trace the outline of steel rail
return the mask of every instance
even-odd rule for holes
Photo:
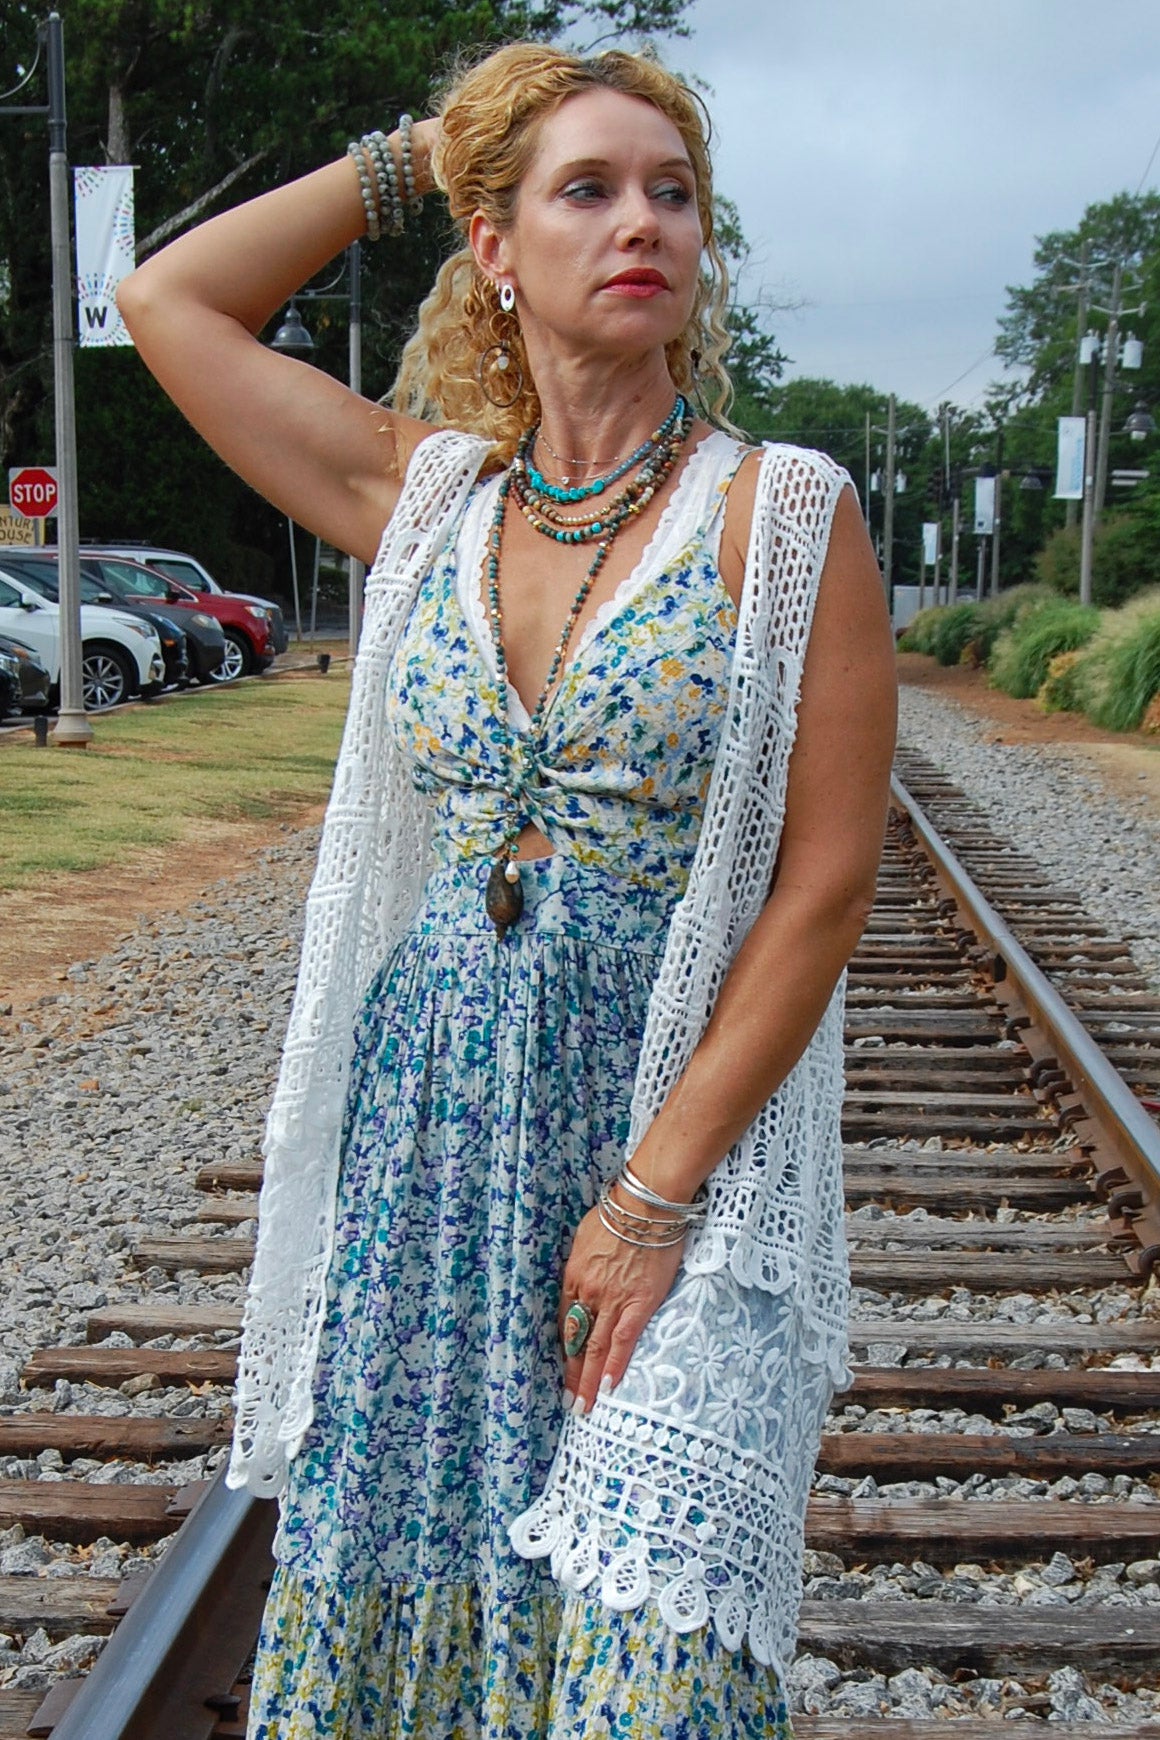
[[[116,1629],[63,1715],[52,1729],[53,1740],[208,1740],[222,1713],[221,1700],[233,1686],[257,1635],[268,1581],[276,1505],[226,1487],[220,1474],[205,1492]]]
[[[199,1502],[52,1731],[58,1740],[208,1740],[257,1634],[271,1562],[270,1552],[276,1506],[226,1488],[220,1474]],[[1160,1130],[985,896],[901,781],[892,776],[892,797],[968,924],[993,957],[995,979],[1009,984],[1037,1028],[1055,1049],[1061,1065],[1102,1134],[1156,1197],[1160,1196]]]
[[[969,925],[994,958],[994,978],[1010,982],[1033,1022],[1047,1038],[1084,1107],[1153,1201],[1160,1199],[1160,1128],[994,907],[987,900],[953,851],[897,776],[891,776],[891,790],[895,803],[908,817],[915,834]]]

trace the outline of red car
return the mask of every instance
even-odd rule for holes
[[[224,661],[212,675],[212,681],[222,682],[263,670],[273,662],[275,654],[272,612],[259,603],[245,601],[228,593],[197,591],[159,571],[132,560],[102,555],[86,548],[83,555],[86,571],[109,570],[120,582],[118,593],[127,585],[132,598],[145,603],[159,601],[195,608],[215,618],[221,624],[226,644]]]

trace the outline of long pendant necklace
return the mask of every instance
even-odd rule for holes
[[[537,434],[534,427],[522,438],[511,467],[500,484],[488,541],[487,600],[497,671],[507,773],[507,791],[513,818],[486,884],[485,908],[501,939],[523,911],[523,894],[517,858],[523,776],[516,771],[517,751],[506,707],[507,667],[503,644],[499,581],[502,534],[508,499],[513,496],[536,530],[558,542],[596,542],[594,553],[566,620],[526,733],[527,755],[533,768],[549,697],[562,665],[575,625],[620,529],[641,511],[674,469],[692,424],[692,411],[679,394],[670,416],[630,460],[641,465],[639,475],[583,525],[564,528],[551,524],[550,509],[558,498],[577,499],[576,491],[555,491],[527,463]],[[600,495],[611,479],[596,479],[578,497]]]

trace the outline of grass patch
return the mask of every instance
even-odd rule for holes
[[[95,742],[83,753],[11,742],[0,747],[0,823],[0,888],[14,888],[34,882],[51,872],[93,871],[124,864],[136,851],[194,840],[206,823],[291,820],[328,797],[349,694],[349,678],[337,673],[322,679],[313,674],[206,693],[94,720]]]

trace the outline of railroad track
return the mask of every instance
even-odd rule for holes
[[[839,1715],[795,1717],[798,1740],[932,1740],[946,1720],[881,1714],[880,1676],[930,1669],[946,1687],[939,1717],[972,1708],[948,1729],[959,1740],[979,1740],[1015,1704],[1025,1732],[1053,1707],[1047,1677],[1065,1668],[1126,1689],[1160,1690],[1160,1310],[1151,1276],[1160,1259],[1160,1128],[1145,1107],[1160,1098],[1160,998],[1138,974],[1129,951],[1002,839],[929,761],[903,750],[876,906],[850,970],[845,1124],[848,1228],[857,1301],[850,1333],[856,1378],[827,1423],[807,1525],[807,1582],[799,1645],[825,1677],[858,1668],[867,1694]],[[0,1689],[0,1740],[222,1740],[245,1733],[245,1674],[268,1578],[273,1509],[209,1482],[188,1488],[132,1473],[224,1448],[227,1419],[17,1411],[0,1416],[0,1458],[39,1458],[36,1478],[0,1480],[0,1528],[85,1546],[103,1539],[172,1543],[152,1573],[123,1582],[94,1576],[0,1575],[0,1632],[54,1642],[115,1633],[87,1679],[59,1680],[49,1691]],[[93,1312],[86,1346],[40,1349],[22,1374],[30,1390],[66,1381],[132,1391],[150,1385],[229,1388],[235,1354],[209,1342],[238,1326],[230,1308],[185,1305],[144,1292],[138,1303]],[[144,1275],[240,1273],[249,1260],[259,1165],[206,1166],[198,1225],[178,1236],[141,1242],[134,1253]],[[1095,1724],[1111,1740],[1142,1740],[1158,1731],[1153,1717]],[[128,1474],[112,1484],[68,1477],[80,1459]],[[1055,1719],[1044,1733],[1074,1740],[1094,1723]]]

